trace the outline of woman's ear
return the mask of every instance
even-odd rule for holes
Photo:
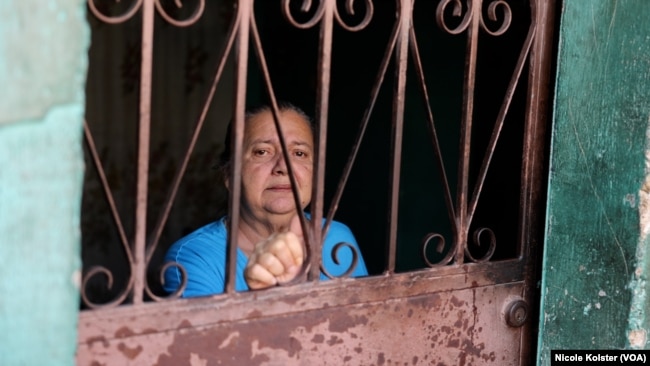
[[[228,165],[222,168],[222,174],[224,185],[230,194],[230,168],[229,163]]]

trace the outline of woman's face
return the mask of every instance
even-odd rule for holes
[[[259,219],[264,218],[269,218],[273,215],[290,216],[295,212],[295,204],[287,168],[283,157],[282,150],[271,111],[263,111],[250,118],[246,123],[243,144],[242,177],[242,209],[247,211]],[[313,135],[309,123],[299,114],[292,110],[285,110],[280,112],[280,122],[296,182],[302,210],[308,205],[311,199],[313,160]]]

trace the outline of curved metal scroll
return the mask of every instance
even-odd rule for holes
[[[348,248],[352,253],[352,261],[350,265],[346,271],[342,275],[335,276],[328,272],[321,263],[320,269],[323,274],[330,279],[337,278],[342,278],[349,277],[353,273],[357,266],[359,258],[359,254],[356,247],[349,243],[345,242],[341,242],[334,245],[330,254],[335,264],[340,264],[339,256],[340,250],[344,248]]]
[[[199,0],[199,3],[193,14],[184,20],[177,20],[170,16],[164,9],[160,2],[160,0],[156,0],[155,3],[156,8],[163,19],[164,19],[169,23],[175,26],[180,27],[184,27],[189,26],[197,22],[201,17],[204,11],[205,7],[205,0]],[[183,4],[182,0],[175,0],[175,4],[178,8],[182,8]]]
[[[472,255],[468,246],[465,247],[465,255],[473,262],[482,262],[489,261],[493,255],[495,251],[496,247],[496,237],[494,233],[491,229],[487,228],[479,228],[474,231],[473,236],[473,243],[477,246],[481,246],[481,238],[485,236],[482,234],[487,234],[489,239],[488,248],[486,253],[480,258],[476,258]]]
[[[325,12],[325,1],[320,0],[314,13],[306,22],[298,22],[291,13],[290,5],[292,0],[283,0],[282,3],[283,14],[289,23],[295,27],[302,29],[308,29],[320,22]],[[374,6],[371,0],[365,0],[365,14],[362,20],[356,25],[349,25],[343,20],[338,9],[334,7],[334,17],[340,26],[348,31],[355,32],[364,29],[371,21],[374,11]],[[351,15],[355,15],[354,6],[355,0],[346,0],[345,7],[345,11]],[[312,0],[303,0],[300,10],[304,13],[307,13],[312,7]]]
[[[475,15],[474,13],[473,0],[467,0],[466,8],[463,8],[461,0],[442,0],[439,4],[436,11],[436,21],[439,27],[448,33],[456,35],[466,31]],[[494,22],[498,22],[497,9],[502,7],[504,16],[502,23],[498,29],[493,31],[486,24],[482,12],[479,11],[478,17],[481,29],[493,36],[498,36],[503,34],[509,29],[512,19],[512,12],[508,3],[503,0],[493,0],[488,7],[487,11],[489,20]],[[463,16],[459,24],[455,27],[451,27],[447,24],[445,15],[449,6],[452,6],[451,15],[455,17],[459,17]],[[463,10],[466,13],[463,15]]]
[[[422,245],[422,257],[425,262],[429,267],[433,267],[446,265],[450,263],[454,256],[455,250],[452,248],[450,248],[442,259],[437,262],[431,262],[428,257],[427,253],[429,252],[428,248],[433,239],[437,239],[437,243],[436,250],[439,254],[443,253],[446,242],[444,237],[440,234],[436,233],[429,233],[423,238]]]
[[[140,9],[143,3],[143,0],[136,0],[133,4],[124,14],[116,16],[110,16],[103,13],[98,9],[95,3],[95,0],[88,0],[88,6],[93,15],[102,21],[109,24],[117,24],[122,23],[132,18]],[[196,23],[201,17],[205,8],[205,0],[200,0],[193,14],[184,20],[178,20],[169,15],[160,2],[160,0],[155,0],[155,6],[162,18],[174,26],[183,27],[189,26]],[[182,0],[175,0],[175,4],[178,8],[182,8],[184,6]],[[120,0],[113,0],[116,2],[120,2]]]
[[[93,15],[102,21],[109,24],[117,24],[122,23],[128,20],[133,17],[136,12],[142,7],[143,0],[138,0],[129,8],[127,12],[121,15],[115,16],[109,16],[104,14],[97,8],[95,4],[95,0],[88,0],[88,4],[89,8]],[[113,0],[118,2],[121,0]]]

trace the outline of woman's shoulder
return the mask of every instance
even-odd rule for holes
[[[338,221],[332,220],[328,229],[325,239],[325,246],[342,242],[352,243],[350,244],[356,244],[356,239],[351,229],[347,225],[343,223]]]
[[[329,228],[329,232],[334,233],[351,233],[351,229],[345,224],[339,221],[333,220],[332,221]]]
[[[173,244],[170,248],[169,252],[178,252],[184,250],[190,249],[194,251],[216,250],[221,244],[225,244],[227,239],[227,233],[223,218],[222,219],[209,223],[184,236]]]

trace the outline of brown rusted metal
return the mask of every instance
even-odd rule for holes
[[[104,267],[90,267],[83,279],[82,298],[89,307],[105,307],[80,313],[78,364],[247,364],[251,365],[320,364],[471,364],[526,365],[534,348],[535,258],[540,234],[538,213],[543,195],[544,141],[553,22],[554,1],[530,0],[531,21],[506,90],[473,186],[470,177],[475,110],[479,35],[500,36],[509,30],[513,15],[507,0],[440,0],[433,18],[444,33],[466,37],[461,114],[457,186],[453,195],[441,149],[413,19],[414,0],[396,0],[396,15],[359,128],[323,225],[325,171],[334,35],[337,26],[348,32],[363,30],[373,19],[373,1],[345,1],[345,12],[352,15],[361,3],[366,11],[356,25],[345,23],[335,0],[302,1],[301,11],[312,15],[305,21],[297,21],[291,11],[291,0],[277,0],[284,17],[293,27],[305,29],[319,25],[316,110],[317,127],[311,213],[311,224],[302,219],[308,253],[307,281],[263,291],[238,292],[234,290],[237,235],[229,235],[225,293],[206,298],[165,300],[152,292],[144,277],[164,228],[231,50],[235,49],[234,68],[233,138],[230,183],[228,230],[231,234],[239,229],[243,138],[250,48],[256,52],[298,208],[297,188],[281,127],[278,106],[254,12],[254,0],[237,0],[235,14],[211,87],[153,233],[147,233],[147,217],[153,30],[156,13],[175,27],[193,24],[203,14],[204,0],[200,0],[192,16],[185,20],[173,20],[157,0],[135,0],[125,15],[111,17],[100,13],[92,0],[88,0],[89,8],[102,21],[113,24],[123,22],[141,9],[143,18],[136,221],[133,243],[127,240],[88,126],[84,126],[89,149],[96,166],[132,270],[128,284],[117,298],[105,304],[94,304],[84,293],[88,278],[104,273],[112,285],[112,273]],[[359,279],[336,278],[320,282],[321,264],[321,246],[347,184],[390,64],[394,67],[389,195],[386,237],[386,266],[383,275]],[[426,113],[426,119],[454,241],[445,254],[445,236],[433,232],[426,235],[421,246],[428,269],[396,274],[402,160],[408,63],[412,64]],[[520,197],[519,232],[516,258],[492,262],[497,240],[493,229],[484,226],[469,232],[502,131],[518,85],[527,72],[528,82]],[[467,249],[471,241],[489,243],[483,255],[477,257]],[[434,244],[443,258],[433,264],[426,256],[427,248]],[[498,27],[489,29],[484,14]],[[453,27],[445,16],[457,17]],[[119,307],[130,296],[133,302]],[[145,304],[143,294],[154,300]]]
[[[316,101],[316,115],[317,127],[314,139],[315,143],[314,156],[316,164],[313,171],[312,194],[312,209],[311,234],[310,261],[311,268],[308,278],[314,281],[318,281],[320,276],[322,254],[321,250],[323,238],[321,234],[324,201],[324,188],[326,152],[327,128],[330,90],[330,81],[332,50],[332,43],[334,14],[336,7],[335,1],[324,1],[324,8],[320,31],[319,48],[318,83]]]
[[[543,206],[545,195],[545,185],[538,183],[546,179],[545,162],[546,131],[550,125],[550,117],[553,61],[551,55],[553,54],[555,21],[556,0],[530,1],[531,17],[537,26],[531,51],[529,75],[530,79],[527,91],[526,124],[524,135],[524,152],[521,179],[523,186],[521,192],[519,215],[521,219],[518,251],[519,257],[525,260],[525,285],[523,297],[531,307],[533,314],[537,313],[538,296],[537,285],[538,262],[536,258],[541,255],[542,239],[544,212],[538,208]],[[533,322],[527,322],[522,328],[520,365],[535,363],[536,326]]]
[[[421,363],[457,365],[455,360],[465,357],[477,364],[517,365],[520,331],[509,327],[503,319],[500,303],[478,308],[477,303],[487,303],[522,295],[521,263],[517,261],[498,263],[485,263],[465,269],[449,266],[436,273],[427,271],[361,279],[343,279],[321,282],[318,287],[305,284],[264,291],[218,295],[214,297],[109,309],[99,312],[84,312],[80,318],[78,365],[90,365],[94,362],[116,365],[128,363],[159,365],[189,362],[190,353],[217,364],[277,365],[284,364],[369,364],[383,353],[387,364],[389,359],[400,364],[417,356]]]
[[[392,153],[392,161],[390,169],[390,193],[387,252],[387,258],[386,273],[393,273],[395,270],[395,263],[397,240],[397,233],[399,202],[399,194],[403,135],[406,76],[408,57],[408,41],[411,25],[413,0],[400,0],[399,5],[398,22],[399,26],[396,44],[395,62],[396,64],[395,73],[395,88],[393,98],[392,133],[391,147]]]
[[[154,0],[145,0],[143,4],[142,37],[140,83],[140,104],[138,141],[136,203],[136,215],[134,245],[134,285],[132,297],[134,304],[142,304],[146,278],[146,243],[148,190],[150,134],[151,120],[151,102],[153,58],[154,21],[155,9]]]
[[[234,88],[235,101],[233,113],[234,131],[233,146],[225,148],[232,148],[231,156],[235,157],[231,165],[229,205],[228,228],[228,254],[226,268],[226,292],[230,294],[234,293],[235,282],[237,245],[235,232],[238,232],[241,189],[241,177],[242,163],[239,157],[242,155],[243,143],[247,74],[250,21],[253,11],[253,0],[239,0],[237,6],[237,16],[239,24],[236,46],[235,90]]]

